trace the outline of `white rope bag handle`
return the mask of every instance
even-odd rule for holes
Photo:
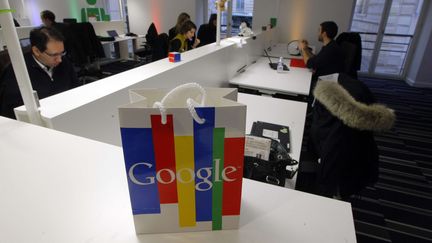
[[[194,90],[194,89],[199,91],[201,95],[201,102],[199,103],[191,98],[187,98],[186,103],[191,115],[195,121],[199,124],[203,124],[205,121],[205,119],[199,117],[196,112],[195,107],[200,107],[204,106],[207,94],[205,90],[199,84],[195,83],[187,83],[178,86],[170,91],[164,96],[160,102],[156,102],[153,104],[153,108],[159,108],[161,115],[161,123],[165,125],[167,121],[167,111],[165,107],[167,102],[172,99],[178,94],[185,91],[190,90]]]

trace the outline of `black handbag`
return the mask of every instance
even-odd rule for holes
[[[269,157],[269,161],[263,160],[259,158],[255,157],[247,156],[244,157],[244,177],[259,181],[264,182],[275,185],[281,186],[285,186],[285,179],[293,177],[297,171],[298,167],[298,162],[290,157],[287,151],[277,140],[271,139],[270,153]],[[291,168],[290,170],[287,170],[287,166]]]

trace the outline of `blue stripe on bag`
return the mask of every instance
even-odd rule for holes
[[[215,108],[196,108],[197,113],[200,117],[205,119],[205,123],[199,124],[194,121],[194,145],[195,167],[196,179],[195,177],[196,191],[196,221],[212,221],[212,182],[213,166],[213,131],[215,124]],[[203,168],[210,168],[208,169],[201,169]]]
[[[121,128],[121,134],[126,168],[126,172],[128,176],[128,182],[133,214],[159,214],[161,211],[160,207],[159,196],[156,179],[156,170],[154,154],[154,148],[152,138],[152,130],[149,128]]]

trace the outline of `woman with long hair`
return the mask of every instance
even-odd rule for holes
[[[170,49],[169,47],[170,52],[184,52],[192,48],[196,48],[199,44],[200,42],[198,38],[196,38],[191,47],[188,45],[188,41],[193,39],[194,38],[196,30],[196,25],[191,21],[189,20],[184,23],[183,24],[180,29],[178,34],[170,41]]]

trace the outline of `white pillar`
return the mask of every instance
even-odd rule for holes
[[[8,50],[11,61],[15,74],[23,101],[31,123],[33,124],[42,126],[43,122],[41,118],[33,92],[32,86],[30,80],[25,63],[22,51],[16,30],[13,21],[12,14],[9,12],[0,13],[0,21],[2,28],[4,40]],[[0,0],[0,10],[6,10],[11,9],[9,5],[8,0]]]
[[[218,4],[217,9],[217,26],[216,41],[216,45],[218,46],[220,45],[221,37],[221,10]]]

